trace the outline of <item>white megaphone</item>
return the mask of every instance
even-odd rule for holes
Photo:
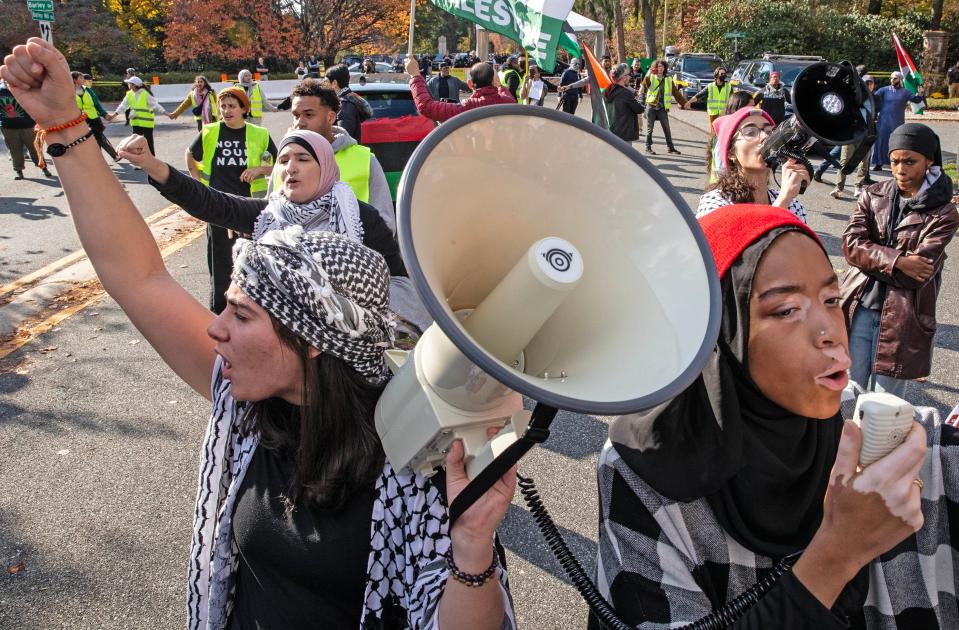
[[[410,354],[390,350],[389,359],[395,375],[378,402],[374,419],[387,457],[394,467],[431,475],[456,437],[464,440],[468,473],[472,479],[525,431],[531,414],[523,409],[522,395],[555,409],[612,416],[650,408],[680,393],[698,376],[718,337],[721,294],[712,254],[691,211],[668,181],[628,144],[584,120],[545,108],[499,105],[464,112],[437,128],[415,150],[401,180],[397,208],[398,235],[406,267],[434,321]],[[486,427],[502,427],[495,439],[487,440]]]

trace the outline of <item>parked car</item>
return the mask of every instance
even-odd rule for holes
[[[393,72],[393,68],[392,64],[383,62],[374,62],[376,73],[389,73]],[[356,63],[349,66],[350,75],[357,75],[364,74],[362,63]]]
[[[361,142],[373,151],[384,170],[394,201],[400,177],[411,155],[421,140],[435,128],[433,121],[420,115],[415,106],[410,88],[406,81],[398,82],[369,82],[362,84],[351,82],[350,86],[353,91],[368,101],[373,111],[373,117],[361,124]]]
[[[683,53],[673,58],[669,63],[667,71],[680,86],[684,96],[689,99],[714,80],[713,73],[716,68],[725,65],[723,59],[715,54],[707,53]]]
[[[779,71],[781,81],[787,89],[791,89],[796,78],[805,68],[816,63],[827,61],[821,56],[812,56],[765,54],[762,58],[743,60],[735,68],[730,78],[730,82],[734,90],[747,90],[755,95],[763,89],[768,82],[770,73],[774,70]],[[786,116],[791,116],[793,109],[791,103],[787,103],[785,108]]]

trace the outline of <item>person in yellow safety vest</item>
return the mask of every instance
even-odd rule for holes
[[[131,111],[130,124],[134,134],[144,136],[147,140],[151,154],[156,155],[153,137],[155,114],[168,115],[166,111],[159,103],[150,90],[139,77],[134,76],[124,81],[130,88],[114,112],[106,116],[106,120],[109,122],[122,112]]]
[[[198,132],[202,130],[202,126],[216,121],[218,112],[215,92],[205,76],[197,75],[191,90],[175,110],[168,116],[174,120],[188,108],[191,108],[197,127]]]
[[[519,62],[519,57],[516,55],[511,55],[507,60],[506,64],[499,70],[499,79],[502,86],[506,88],[518,103],[520,99],[520,90],[523,80],[520,74],[521,70]]]
[[[117,154],[114,148],[104,135],[105,125],[100,115],[106,114],[102,107],[90,88],[86,88],[84,74],[74,70],[71,74],[74,83],[77,106],[87,117],[86,122],[92,131],[99,146],[116,162]]]
[[[646,153],[655,154],[652,147],[652,138],[655,122],[659,121],[662,127],[669,154],[680,154],[673,144],[669,123],[668,114],[672,98],[676,99],[681,106],[686,106],[686,101],[680,89],[674,82],[672,77],[666,76],[667,63],[661,59],[653,62],[648,73],[641,83],[641,92],[640,97],[644,102],[646,106],[645,114],[647,127],[646,132]]]
[[[358,199],[375,208],[391,231],[395,234],[395,213],[389,185],[382,166],[370,148],[359,144],[345,129],[334,125],[341,104],[334,88],[324,87],[320,80],[306,79],[293,88],[291,95],[291,110],[294,129],[314,131],[324,137],[332,146],[335,160],[340,170],[340,179],[349,185]],[[269,191],[279,189],[278,173],[274,172]]]
[[[246,122],[244,118],[250,107],[250,102],[242,88],[235,86],[220,91],[217,99],[220,113],[220,121],[203,126],[201,132],[186,151],[185,157],[188,170],[194,178],[219,191],[250,197],[265,197],[273,161],[277,154],[276,146],[265,128]],[[223,312],[226,304],[224,295],[231,281],[233,235],[224,228],[207,224],[207,260],[211,278],[210,309],[217,313]]]
[[[275,113],[278,109],[266,99],[259,82],[254,81],[252,73],[248,69],[243,69],[238,74],[238,82],[236,87],[242,88],[245,92],[250,102],[250,106],[248,116],[251,122],[258,125],[262,124],[262,115],[264,107]]]
[[[690,99],[685,108],[688,109],[696,102],[706,98],[709,134],[712,135],[714,120],[725,113],[726,106],[732,94],[732,85],[726,82],[727,71],[723,66],[718,66],[713,70],[714,82],[709,84]]]

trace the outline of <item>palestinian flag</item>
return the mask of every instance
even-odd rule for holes
[[[611,81],[602,66],[596,59],[589,47],[583,44],[582,48],[586,57],[586,67],[593,122],[608,130],[610,126],[609,114],[603,96],[603,91],[611,85]]]
[[[564,22],[562,31],[560,35],[559,45],[574,57],[579,58],[583,56],[582,50],[578,43],[576,34],[568,22]]]
[[[384,170],[394,203],[396,202],[397,187],[403,171],[411,155],[418,145],[435,127],[435,123],[426,117],[418,115],[409,115],[396,118],[383,118],[367,120],[361,124],[361,144],[370,148]]]
[[[922,85],[922,78],[917,69],[913,61],[902,45],[897,35],[893,32],[892,37],[900,71],[903,76],[903,85],[908,89],[914,93],[918,93],[918,87]],[[909,103],[914,113],[918,114],[922,114],[926,104],[924,103]]]

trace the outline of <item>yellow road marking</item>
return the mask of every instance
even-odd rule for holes
[[[85,252],[82,248],[18,279],[0,287],[0,298],[21,288],[34,283],[76,262],[86,258]],[[173,204],[146,218],[145,222],[149,225],[157,222],[179,210],[179,206]]]
[[[0,359],[3,359],[34,339],[55,327],[56,325],[80,311],[103,298],[107,294],[97,281],[97,288],[91,290],[91,294],[79,302],[68,306],[54,313],[42,320],[19,327],[14,337],[0,344]],[[205,223],[197,226],[161,249],[161,255],[164,259],[187,246],[205,233]]]

